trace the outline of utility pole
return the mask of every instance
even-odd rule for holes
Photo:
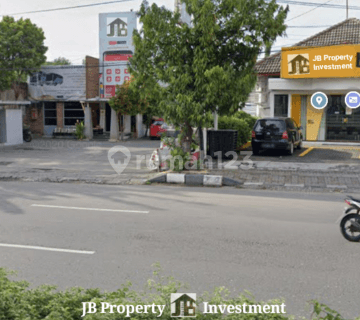
[[[346,19],[348,19],[348,0],[346,0]]]

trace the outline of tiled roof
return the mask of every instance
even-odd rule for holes
[[[327,46],[343,44],[360,44],[360,20],[354,18],[350,18],[323,31],[300,42],[291,47],[302,46]],[[258,74],[279,74],[280,70],[281,52],[280,52],[263,59],[256,64],[255,69]]]

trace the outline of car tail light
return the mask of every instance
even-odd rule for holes
[[[288,134],[286,130],[282,135],[282,139],[288,139]]]
[[[252,138],[255,138],[256,136],[255,131],[252,131]]]

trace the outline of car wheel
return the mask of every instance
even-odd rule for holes
[[[302,139],[300,139],[300,141],[297,147],[297,149],[301,150],[302,148]]]
[[[290,144],[290,148],[288,152],[290,154],[288,155],[293,155],[294,151],[294,144],[292,141]]]

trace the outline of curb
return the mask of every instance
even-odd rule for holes
[[[193,186],[207,186],[211,187],[232,186],[237,186],[243,184],[236,180],[221,176],[222,175],[216,175],[194,174],[187,174],[167,173],[153,178],[148,180],[148,182],[153,183],[160,183],[181,184]]]

